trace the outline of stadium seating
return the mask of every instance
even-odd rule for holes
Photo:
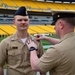
[[[41,33],[39,34],[43,33],[47,33],[48,32],[42,29],[37,26],[31,26],[28,28],[34,31],[38,34]]]
[[[21,0],[17,1],[19,0],[13,0],[13,1],[16,5],[17,7],[24,6],[28,6]]]
[[[33,35],[34,34],[46,34],[44,33],[49,34],[55,34],[55,32],[54,27],[56,26],[46,25],[30,25],[28,31],[29,33]],[[5,24],[7,25],[0,25],[0,35],[11,35],[16,32],[16,27],[13,25],[9,25]],[[75,30],[74,29],[74,31],[75,31]]]
[[[5,4],[7,6],[16,7],[16,4],[11,0],[9,0],[5,1],[7,0],[2,0],[3,4]]]
[[[0,8],[5,9],[9,9],[7,8],[11,9],[15,10],[13,9],[17,8],[21,6],[25,6],[26,7],[28,11],[33,11],[42,12],[46,11],[44,12],[51,12],[49,10],[53,9],[60,10],[75,10],[75,4],[69,3],[63,3],[49,2],[34,1],[30,0],[0,0]],[[48,33],[49,34],[50,33],[55,34],[54,26],[48,25],[41,25],[44,24],[50,24],[50,21],[52,21],[52,19],[50,20],[46,20],[44,19],[48,19],[50,18],[40,19],[39,18],[37,19],[34,17],[30,19],[33,21],[30,21],[30,25],[32,22],[33,24],[29,26],[28,32],[31,34],[41,34]],[[11,22],[13,18],[9,20],[10,19],[6,19],[6,18],[2,16],[1,18],[0,16],[1,20],[0,18],[0,25],[1,23],[0,28],[0,35],[9,35],[7,34],[12,35],[16,30],[14,25],[6,25],[10,23],[13,24]],[[39,25],[34,25],[37,24],[37,21]],[[5,23],[5,25],[1,25],[4,23]]]
[[[57,9],[58,11],[58,8],[54,5],[53,4],[53,3],[46,2],[44,3],[48,8],[49,10],[53,9]]]
[[[0,25],[0,31],[2,31],[3,33],[4,31],[3,36],[4,34],[5,33],[9,35],[11,35],[17,30],[10,25]],[[0,32],[0,33],[1,35],[2,33]]]
[[[54,27],[56,26],[46,25],[30,25],[28,31],[29,33],[33,35],[34,34],[45,34],[43,33],[50,34],[55,34],[55,32]],[[16,32],[16,27],[13,25],[0,25],[0,35],[11,35]],[[74,31],[75,33],[75,28]]]
[[[47,32],[45,33],[53,33],[54,34],[55,33],[54,26],[48,25],[44,26],[46,25],[38,25],[37,27],[45,31]]]
[[[7,8],[3,7],[3,3],[4,2],[0,1],[0,8],[5,9]]]
[[[49,8],[43,3],[45,2],[38,2],[34,1],[34,4],[38,6],[40,9],[47,10]]]
[[[17,8],[21,6],[26,6],[27,10],[30,11],[36,11],[43,12],[46,11],[44,12],[48,11],[47,12],[52,9],[61,10],[75,10],[75,4],[69,3],[62,3],[48,2],[37,1],[27,0],[18,0],[20,1],[16,0],[6,0],[8,1],[4,0],[1,0],[0,3],[0,8],[3,8],[8,9],[6,8],[12,9],[13,7],[13,9]]]
[[[0,35],[6,35],[8,33],[5,33],[5,32],[1,30],[1,27],[0,29]]]
[[[27,5],[29,8],[36,9],[34,8],[39,9],[39,7],[31,1],[24,1]]]
[[[75,10],[75,4],[67,4],[63,3],[63,5],[66,9],[67,10]],[[74,6],[74,7],[73,8],[73,6]]]
[[[24,1],[24,2],[27,6],[25,7],[30,11],[37,11],[42,12],[42,9],[38,8],[40,7],[33,2],[35,1],[25,0]]]
[[[31,25],[30,24],[28,31],[30,34],[40,34],[49,33],[47,34],[51,33],[54,34],[55,33],[54,26],[46,25],[47,26],[43,25],[33,25],[35,26]],[[1,34],[5,35],[8,34],[6,35],[11,35],[16,32],[16,29],[14,25],[0,25],[0,35],[3,35]]]

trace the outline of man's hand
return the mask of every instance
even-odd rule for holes
[[[36,37],[37,42],[38,41],[41,40],[45,40],[46,36],[44,35],[38,34]]]
[[[35,41],[29,40],[28,40],[26,44],[27,44],[29,51],[37,50],[37,45],[33,42]]]

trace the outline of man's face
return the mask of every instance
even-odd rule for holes
[[[60,39],[60,25],[61,27],[60,22],[58,19],[55,24],[55,28],[54,28],[56,32],[56,34]]]
[[[14,24],[16,27],[18,31],[25,30],[27,30],[29,25],[29,20],[28,16],[22,16],[18,15],[14,17]]]

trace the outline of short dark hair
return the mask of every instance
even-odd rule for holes
[[[70,24],[71,26],[75,26],[75,18],[74,17],[70,18],[60,18]]]

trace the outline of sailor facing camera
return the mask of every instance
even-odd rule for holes
[[[33,71],[31,67],[30,58],[30,53],[26,44],[26,43],[29,39],[33,40],[36,44],[38,48],[38,49],[37,53],[38,57],[42,56],[42,55],[44,52],[42,44],[41,45],[40,41],[36,41],[35,38],[28,33],[29,21],[29,19],[27,11],[25,7],[23,6],[21,7],[15,12],[14,17],[14,22],[13,20],[15,27],[16,25],[16,33],[15,33],[12,35],[8,37],[1,41],[0,46],[0,75],[4,75],[3,72],[3,67],[6,62],[7,68],[7,75],[36,75],[36,72]],[[42,73],[40,74],[42,75]]]

